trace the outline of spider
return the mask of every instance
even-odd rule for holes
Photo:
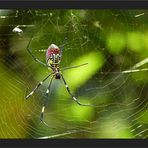
[[[33,90],[27,95],[24,97],[27,99],[34,94],[37,89],[42,85],[45,80],[46,80],[51,76],[52,76],[50,80],[49,85],[45,93],[45,96],[48,97],[48,93],[49,95],[51,85],[54,78],[57,79],[62,79],[67,90],[67,91],[71,97],[78,105],[85,106],[93,106],[90,104],[83,104],[79,101],[77,99],[71,92],[67,83],[64,77],[63,76],[62,71],[69,69],[74,68],[80,67],[88,64],[89,63],[80,64],[82,65],[68,67],[60,68],[60,64],[62,56],[62,51],[64,47],[64,45],[60,48],[56,45],[55,44],[51,44],[48,48],[46,52],[46,63],[45,63],[41,61],[33,54],[31,48],[30,50],[30,45],[33,38],[31,38],[27,46],[27,50],[34,60],[40,64],[41,64],[46,67],[51,69],[53,71],[47,75],[43,80],[39,82]],[[44,101],[42,108],[40,118],[41,121],[43,121],[43,119],[45,108],[47,104],[47,100],[45,103]]]

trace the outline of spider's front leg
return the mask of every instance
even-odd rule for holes
[[[47,67],[47,64],[46,64],[38,59],[32,52],[30,48],[31,41],[33,40],[33,36],[29,41],[29,42],[26,48],[28,52],[32,57],[35,61]]]

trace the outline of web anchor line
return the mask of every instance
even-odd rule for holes
[[[145,58],[145,59],[139,62],[130,68],[129,69],[129,70],[122,71],[120,72],[115,72],[117,71],[113,72],[99,72],[102,74],[115,73],[119,73],[124,74],[131,73],[144,71],[148,71],[148,68],[136,69],[142,66],[147,63],[148,63],[148,58]]]

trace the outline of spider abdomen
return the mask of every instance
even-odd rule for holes
[[[46,54],[46,60],[47,64],[51,65],[54,64],[59,64],[60,63],[62,54],[60,48],[54,44],[51,44],[48,48]]]

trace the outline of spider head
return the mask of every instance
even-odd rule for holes
[[[46,54],[46,60],[47,64],[51,65],[52,66],[54,64],[59,64],[61,60],[62,53],[58,46],[54,45],[56,44],[51,44],[48,48]]]

